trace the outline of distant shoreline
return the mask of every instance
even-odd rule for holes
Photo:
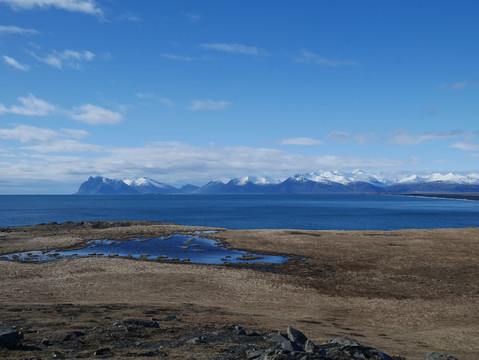
[[[404,194],[395,194],[398,195],[408,196],[427,197],[438,198],[455,199],[472,200],[479,201],[479,194],[474,194],[476,195],[470,194],[442,194],[420,193],[406,193]]]

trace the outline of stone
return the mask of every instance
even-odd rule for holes
[[[15,328],[7,326],[0,326],[0,348],[2,347],[12,349],[17,347],[22,339],[23,339],[23,333],[17,331]]]
[[[240,326],[235,326],[236,335],[240,335],[242,336],[247,335],[246,331]]]
[[[262,352],[258,350],[247,350],[246,353],[247,359],[256,359],[262,356],[263,356],[263,352]]]
[[[311,352],[315,350],[316,347],[315,344],[310,340],[308,338],[304,346],[304,350],[307,352]]]
[[[156,328],[160,328],[159,324],[155,321],[148,320],[136,318],[127,318],[120,321],[120,324],[125,325],[130,325],[139,327]]]
[[[425,360],[458,360],[457,358],[449,354],[435,352],[431,352],[427,354],[426,353]]]
[[[348,339],[344,338],[335,338],[331,340],[330,340],[323,344],[337,344],[341,346],[353,346],[362,347],[363,345],[353,340]]]
[[[299,351],[303,351],[303,348],[298,344],[292,341],[288,340],[285,341],[281,343],[281,348],[286,351],[292,352]]]
[[[296,329],[289,326],[287,329],[287,335],[289,339],[290,340],[295,343],[303,347],[303,349],[308,339],[302,332]]]
[[[289,341],[287,340],[289,339],[280,334],[277,334],[268,339],[267,341],[273,343],[280,344],[285,341]]]
[[[106,354],[112,351],[111,350],[110,348],[103,348],[96,350],[93,354],[93,356],[101,356]]]

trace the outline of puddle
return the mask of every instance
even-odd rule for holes
[[[213,240],[200,237],[197,233],[193,235],[183,234],[176,234],[168,236],[148,239],[138,239],[125,241],[97,240],[87,242],[83,248],[74,250],[68,250],[30,251],[0,256],[0,260],[6,260],[30,262],[43,262],[84,257],[116,257],[155,260],[172,260],[195,263],[210,264],[239,263],[271,263],[276,264],[286,262],[289,257],[266,255],[260,255],[244,251],[232,250],[227,249],[219,240]]]

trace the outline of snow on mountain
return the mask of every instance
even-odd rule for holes
[[[249,176],[239,178],[235,178],[230,181],[230,183],[240,186],[244,186],[249,183],[251,183],[255,185],[261,185],[278,184],[283,181],[285,180],[283,179],[266,176],[253,177]]]
[[[81,185],[78,194],[176,194],[181,193],[216,194],[285,193],[419,193],[459,193],[457,192],[479,193],[479,173],[472,173],[468,175],[450,173],[414,174],[399,176],[381,176],[374,174],[369,174],[358,169],[351,172],[327,171],[320,171],[294,175],[286,179],[263,176],[255,177],[247,176],[224,181],[218,180],[209,182],[201,187],[187,185],[179,189],[169,185],[144,177],[121,180],[98,177],[91,177]]]
[[[138,178],[132,178],[122,181],[126,184],[132,188],[137,190],[141,193],[146,194],[175,193],[180,192],[178,188],[147,178],[142,177]]]
[[[164,188],[171,187],[168,185],[148,178],[144,178],[143,177],[139,178],[132,178],[125,180],[123,180],[127,185],[135,187],[147,186],[151,186],[160,188]]]

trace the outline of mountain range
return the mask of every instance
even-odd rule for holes
[[[440,193],[446,194],[463,193],[479,193],[479,173],[473,173],[466,175],[449,173],[445,174],[437,173],[422,176],[414,174],[398,177],[384,177],[372,174],[368,174],[360,170],[350,172],[328,171],[320,171],[312,173],[299,174],[286,178],[262,177],[249,177],[235,178],[227,182],[216,180],[199,187],[191,184],[185,185],[179,188],[144,177],[127,179],[123,180],[106,178],[101,176],[91,177],[80,186],[77,195],[150,194],[275,194],[307,193],[314,194],[337,193],[391,193],[400,194],[408,193],[412,194],[417,193],[431,194]]]

